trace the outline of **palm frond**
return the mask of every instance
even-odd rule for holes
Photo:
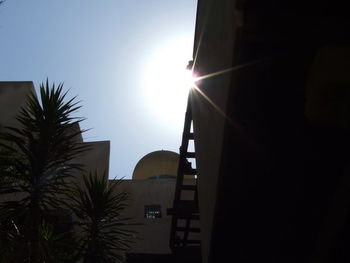
[[[75,101],[75,97],[67,100],[67,92],[63,92],[63,84],[49,86],[48,79],[45,84],[40,84],[40,99],[32,92],[27,96],[26,106],[22,108],[17,118],[20,127],[2,127],[0,134],[0,194],[13,197],[11,201],[4,201],[0,203],[0,216],[7,220],[13,220],[21,231],[23,228],[23,235],[26,240],[27,244],[35,244],[43,234],[40,230],[46,213],[50,210],[59,206],[59,198],[69,190],[67,179],[71,178],[75,172],[81,169],[80,165],[73,162],[80,154],[87,150],[86,146],[77,140],[81,133],[74,128],[84,119],[71,116],[80,108]],[[38,245],[35,245],[33,254],[40,254]]]
[[[123,218],[122,214],[127,205],[129,198],[129,194],[123,191],[119,191],[118,186],[121,182],[113,183],[109,184],[106,173],[101,175],[95,172],[83,176],[81,185],[75,184],[74,190],[69,194],[69,201],[67,204],[76,215],[78,219],[77,225],[80,229],[79,251],[83,262],[111,262],[110,259],[114,262],[122,262],[123,258],[122,253],[130,248],[131,240],[133,236],[134,232],[128,229],[129,223],[128,218]]]

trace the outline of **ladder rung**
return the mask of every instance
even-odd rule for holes
[[[175,241],[175,243],[180,244],[201,244],[201,241],[199,240],[185,240],[179,239]]]
[[[194,204],[182,204],[180,203],[185,201],[179,201],[177,207],[173,208],[168,208],[167,210],[167,214],[169,215],[173,215],[176,217],[185,219],[188,218],[198,220],[199,218],[199,216],[195,215],[199,213],[198,205]],[[188,202],[191,203],[189,202],[194,203],[193,201]]]
[[[176,216],[180,219],[184,219],[199,220],[199,218],[200,220],[199,215],[194,214],[188,215],[182,214],[180,214]]]
[[[185,254],[187,257],[194,254],[195,256],[197,253],[199,257],[201,255],[201,251],[200,246],[189,246],[185,247],[181,246],[177,246],[172,248],[175,253],[180,254]]]
[[[168,209],[167,210],[167,215],[171,215],[178,219],[185,219],[196,220],[200,220],[200,218],[198,214],[194,214],[186,213],[178,209],[170,208]]]
[[[177,208],[178,207],[189,209],[193,209],[192,210],[198,207],[197,202],[196,204],[195,200],[178,200],[177,204]]]
[[[201,244],[201,241],[199,240],[187,240],[183,243],[192,244]]]
[[[195,186],[197,185],[182,185],[180,186],[181,190],[184,190],[195,191],[197,187]]]
[[[185,175],[196,175],[197,173],[196,169],[190,168],[189,169],[185,169],[184,172]]]
[[[182,232],[186,231],[191,232],[198,233],[200,232],[200,228],[190,228],[182,227],[178,227],[177,226],[176,231],[180,231]]]
[[[197,205],[183,205],[179,204],[176,208],[171,208],[167,209],[167,213],[168,215],[172,215],[180,217],[187,218],[190,216],[199,212],[198,207]]]
[[[185,155],[186,158],[195,158],[195,152],[186,152]]]

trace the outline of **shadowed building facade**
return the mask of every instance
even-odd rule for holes
[[[350,206],[349,160],[350,95],[350,54],[349,15],[341,1],[310,1],[299,3],[292,1],[231,1],[199,0],[198,4],[194,51],[194,72],[200,76],[211,76],[197,82],[198,88],[191,91],[189,109],[192,114],[197,167],[199,211],[201,220],[201,245],[203,262],[295,262],[349,262],[350,230],[349,210]]]

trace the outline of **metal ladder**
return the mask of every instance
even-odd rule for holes
[[[194,134],[191,130],[191,125],[193,121],[192,117],[191,98],[191,92],[188,98],[188,100],[181,146],[175,191],[173,207],[167,210],[167,215],[172,215],[172,219],[170,237],[170,247],[175,255],[185,256],[187,260],[193,259],[193,262],[201,262],[201,246],[199,220],[198,196],[197,183],[197,171],[192,166],[188,159],[190,159],[194,164],[196,160],[195,152],[190,152],[188,148],[191,140],[194,142]]]

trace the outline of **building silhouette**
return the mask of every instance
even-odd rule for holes
[[[201,250],[202,262],[348,262],[350,241],[349,207],[350,193],[349,171],[350,77],[349,14],[343,3],[339,1],[263,1],[199,0],[198,4],[193,61],[193,70],[200,78],[197,82],[198,88],[191,90],[187,112],[192,113],[189,121],[193,121],[193,137],[195,146],[196,168],[200,222]],[[176,246],[173,251],[179,255],[179,262],[184,262],[191,244]],[[187,158],[185,150],[179,158]]]

